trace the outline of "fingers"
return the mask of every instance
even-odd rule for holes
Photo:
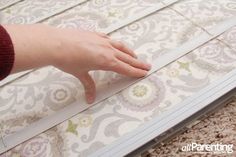
[[[82,73],[84,74],[80,74],[78,77],[83,85],[84,87],[86,99],[89,104],[93,103],[95,100],[96,92],[96,88],[95,83],[91,76],[87,73]]]
[[[135,58],[137,58],[137,57],[133,50],[132,50],[123,43],[119,41],[113,40],[111,40],[107,34],[99,32],[94,32],[99,36],[110,40],[109,41],[109,42],[114,48],[119,50]]]
[[[93,32],[98,36],[109,40],[105,40],[107,41],[111,44],[112,48],[113,46],[114,48],[119,50],[135,58],[137,58],[137,57],[133,50],[132,50],[127,46],[123,43],[119,41],[113,40],[111,40],[109,36],[107,34],[99,32]]]
[[[105,38],[109,39],[109,36],[107,34],[99,32],[95,32],[97,35],[103,38]]]
[[[132,77],[142,77],[146,75],[151,68],[151,65],[143,62],[119,50],[115,48],[113,48],[108,51],[110,52],[105,52],[110,55],[104,55],[108,57],[103,57],[103,61],[101,62],[100,67],[103,70],[107,70],[117,72],[117,73]]]
[[[121,52],[118,52],[116,55],[117,58],[123,62],[124,62],[136,68],[142,69],[145,70],[149,70],[151,69],[151,65],[143,62],[126,54]]]
[[[134,50],[132,50],[126,46],[126,45],[119,41],[111,40],[110,39],[110,44],[115,48],[131,56],[135,58],[137,58],[136,54],[132,51]]]
[[[147,75],[147,71],[142,69],[136,68],[128,64],[117,59],[117,63],[116,66],[111,67],[111,69],[110,70],[118,73],[124,75],[132,77],[138,77],[136,78],[143,77],[146,75]]]

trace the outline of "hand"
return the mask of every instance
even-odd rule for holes
[[[48,65],[52,65],[62,70],[75,76],[80,80],[84,87],[87,100],[88,103],[92,103],[95,99],[96,89],[94,81],[88,72],[92,70],[100,70],[113,71],[131,77],[142,77],[146,75],[148,70],[150,70],[151,66],[138,60],[134,52],[122,43],[111,39],[105,34],[74,29],[62,29],[41,25],[27,25],[17,26],[12,25],[8,26],[5,26],[12,38],[14,44],[16,56],[16,61],[13,70],[15,72],[37,67],[40,67]]]

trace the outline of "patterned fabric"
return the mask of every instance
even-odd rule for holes
[[[135,84],[119,93],[64,122],[1,155],[1,157],[16,156],[28,156],[37,157],[50,156],[54,157],[63,156],[86,156],[111,143],[127,133],[132,131],[141,125],[164,113],[209,84],[225,75],[236,67],[236,36],[234,27],[215,39],[207,43],[141,81]],[[209,30],[215,25],[224,20],[236,15],[236,2],[232,0],[221,1],[217,0],[185,0],[159,11],[122,28],[110,34],[112,38],[124,41],[137,52],[140,59],[149,62],[161,56],[167,52],[194,38],[201,33],[210,34]],[[54,113],[64,107],[74,102],[78,102],[83,98],[83,88],[77,79],[52,67],[46,67],[33,72],[0,89],[0,125],[2,137],[8,136],[29,125],[41,118]],[[162,2],[154,0],[91,0],[66,10],[55,16],[44,18],[49,14],[57,13],[72,4],[73,0],[59,2],[52,0],[38,1],[35,9],[31,9],[30,5],[36,4],[26,0],[4,10],[4,16],[3,21],[7,23],[30,23],[41,20],[42,23],[49,24],[58,27],[71,27],[75,28],[101,31],[118,22],[156,5],[166,5]],[[121,77],[111,72],[96,72],[92,74],[99,88],[108,83],[114,83]],[[51,9],[47,10],[49,5]]]
[[[3,9],[11,5],[13,5],[13,4],[18,2],[22,0],[1,0],[0,3],[0,9]]]

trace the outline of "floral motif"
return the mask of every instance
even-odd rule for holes
[[[73,123],[73,121],[69,120],[68,122],[68,126],[66,130],[66,132],[69,132],[78,136],[78,131],[77,130],[78,124]]]
[[[88,127],[92,125],[93,121],[92,117],[88,115],[84,116],[83,116],[79,118],[79,126],[82,127]]]
[[[0,154],[0,157],[46,157],[50,156],[55,157],[61,156],[61,147],[64,143],[64,142],[56,127],[54,127],[49,130],[27,141],[17,146],[13,149],[7,152],[1,156]]]
[[[170,68],[172,69],[167,69],[167,75],[171,77],[178,77],[179,75],[179,70],[175,68]]]
[[[131,30],[137,30],[139,27],[140,26],[136,23],[132,23],[134,24],[130,24],[130,25],[126,27],[129,28]]]
[[[27,156],[34,157],[45,157],[49,155],[50,151],[49,144],[50,144],[48,139],[44,138],[40,136],[37,137],[31,140],[25,144],[23,146],[21,152],[22,156],[27,157]]]
[[[22,129],[26,127],[36,121],[37,121],[43,117],[41,113],[39,111],[37,114],[35,113],[29,113],[29,115],[27,116],[18,115],[13,117],[6,120],[0,120],[0,127],[1,135],[4,137],[9,136],[14,133],[21,129]],[[31,114],[34,116],[30,116],[30,114]]]
[[[235,1],[231,0],[223,0],[225,1],[217,0],[186,0],[175,4],[172,8],[180,13],[185,16],[196,24],[197,24],[202,27],[206,30],[209,30],[213,26],[217,24],[226,19],[235,15],[235,5],[236,5]]]
[[[60,18],[53,19],[47,20],[48,24],[61,28],[73,28],[87,30],[94,31],[96,27],[96,20],[94,19],[100,19],[105,23],[107,23],[101,19],[103,19],[103,18],[89,12],[81,12],[79,13],[75,12],[77,13],[73,13],[66,15],[61,15]],[[102,24],[105,25],[107,25],[106,24]],[[98,24],[99,26],[99,23]]]
[[[193,63],[197,65],[201,68],[214,72],[226,72],[231,70],[235,68],[234,67],[236,56],[233,50],[228,48],[225,44],[220,41],[216,40],[213,40],[195,50],[191,53],[185,56],[195,61]]]
[[[50,15],[52,15],[56,14],[61,11],[65,10],[69,8],[77,5],[86,0],[62,0],[58,1],[52,0],[43,0],[45,1],[39,0],[35,0],[33,1],[24,1],[13,6],[6,10],[3,10],[4,17],[3,19],[4,23],[10,23],[14,24],[19,23],[17,24],[30,23],[34,23],[46,18]]]
[[[132,93],[133,91],[133,95],[137,97],[145,97],[143,96],[147,95],[148,89],[145,85],[138,85],[134,87]]]
[[[93,0],[92,3],[95,7],[101,7],[105,5],[110,1],[107,0]]]
[[[233,28],[228,31],[224,33],[220,36],[219,35],[218,39],[222,40],[226,43],[227,43],[228,46],[233,49],[236,50],[236,39],[235,41],[236,37],[236,26],[233,27]],[[236,7],[236,2],[235,5]]]
[[[146,111],[151,110],[157,106],[163,99],[165,91],[165,89],[162,82],[156,77],[154,76],[149,77],[149,78],[139,82],[125,90],[120,94],[119,95],[119,100],[121,100],[121,104],[127,108],[132,110],[135,111],[143,112]]]
[[[76,100],[75,96],[77,91],[75,89],[65,85],[63,86],[60,85],[58,86],[51,85],[50,88],[46,89],[45,91],[49,92],[48,93],[45,98],[44,100],[44,104],[47,104],[47,107],[51,108],[50,109],[55,111],[60,109],[69,104],[74,102]]]
[[[178,65],[179,63],[179,68],[182,69],[186,70],[186,71],[190,72],[189,65],[190,67],[190,63],[189,62],[185,62],[177,61]]]
[[[68,91],[67,91],[64,89],[59,89],[55,91],[51,94],[53,95],[52,98],[54,101],[59,102],[66,100],[68,97],[69,96]]]
[[[111,18],[109,19],[114,19],[121,18],[123,15],[121,9],[117,10],[119,9],[115,9],[111,8],[112,9],[107,10],[106,17]]]

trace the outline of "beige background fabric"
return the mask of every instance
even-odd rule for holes
[[[135,84],[127,89],[66,121],[55,127],[20,145],[8,152],[0,157],[17,156],[56,156],[86,156],[109,144],[148,121],[161,115],[201,89],[225,75],[236,67],[235,27],[219,37],[209,42],[176,61],[163,68],[145,79]],[[150,62],[166,53],[169,49],[173,49],[203,33],[210,35],[210,28],[231,17],[236,15],[235,1],[231,0],[225,1],[185,0],[157,12],[114,32],[110,36],[115,39],[124,41],[137,52],[140,59]],[[73,102],[79,102],[83,98],[83,89],[79,81],[70,75],[64,73],[53,67],[47,67],[35,71],[19,79],[0,89],[0,125],[2,137],[10,136],[18,130],[26,127],[41,118],[54,113]],[[43,0],[45,1],[25,1],[4,10],[3,23],[18,23],[23,24],[37,21],[57,27],[65,27],[101,31],[113,24],[155,5],[165,5],[162,1],[130,0],[91,0],[77,5],[78,1],[73,0],[65,1]],[[110,72],[106,73],[98,71],[92,74],[99,88],[108,83],[115,83],[121,76]],[[72,5],[75,6],[68,10],[64,10]],[[50,13],[57,15],[47,17]]]

